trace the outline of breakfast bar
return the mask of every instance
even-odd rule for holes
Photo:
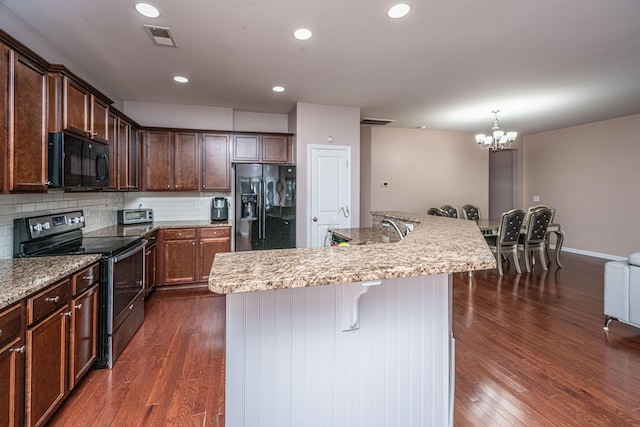
[[[249,426],[401,425],[405,426],[452,425],[454,376],[454,345],[451,316],[452,286],[451,273],[495,268],[495,260],[476,224],[470,221],[400,212],[373,212],[373,229],[361,235],[396,233],[382,226],[382,218],[414,226],[408,235],[359,245],[216,254],[208,285],[212,292],[227,294],[226,329],[226,415],[229,425]]]

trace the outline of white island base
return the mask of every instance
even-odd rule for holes
[[[439,274],[368,282],[227,294],[226,331],[226,424],[233,427],[341,426],[404,426],[451,426],[453,421],[454,359],[451,311],[451,274]]]

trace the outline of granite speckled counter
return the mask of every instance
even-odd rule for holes
[[[395,243],[379,243],[338,247],[304,248],[248,252],[222,253],[216,255],[209,280],[209,290],[219,293],[245,292],[304,287],[426,275],[492,269],[496,267],[495,259],[475,222],[457,219],[424,215],[413,213],[388,211],[384,212],[373,212],[374,228],[379,226],[379,219],[386,217],[415,224],[415,229],[402,240]]]
[[[0,259],[0,310],[62,279],[99,260],[102,255],[82,255],[26,258],[6,259]]]
[[[230,221],[221,221],[213,222],[209,220],[183,220],[181,221],[155,221],[149,224],[114,225],[83,234],[87,237],[96,237],[119,236],[117,237],[130,236],[142,237],[154,231],[165,228],[189,228],[212,227],[231,227]]]

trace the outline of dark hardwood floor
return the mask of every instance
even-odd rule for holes
[[[456,380],[454,425],[459,426],[640,426],[640,330],[618,322],[611,323],[609,332],[603,332],[603,260],[563,253],[564,268],[558,269],[554,264],[546,274],[537,268],[533,273],[516,275],[509,271],[502,278],[494,271],[476,272],[473,277],[463,274],[454,274],[454,335],[456,339]],[[54,426],[164,426],[224,426],[224,298],[202,290],[156,291],[147,301],[145,322],[124,352],[113,370],[91,371],[50,422]]]

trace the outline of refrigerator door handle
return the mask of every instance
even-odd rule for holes
[[[261,208],[260,229],[261,239],[266,239],[266,200],[267,202],[266,193],[266,183],[264,177],[261,181],[261,198],[262,196]]]

